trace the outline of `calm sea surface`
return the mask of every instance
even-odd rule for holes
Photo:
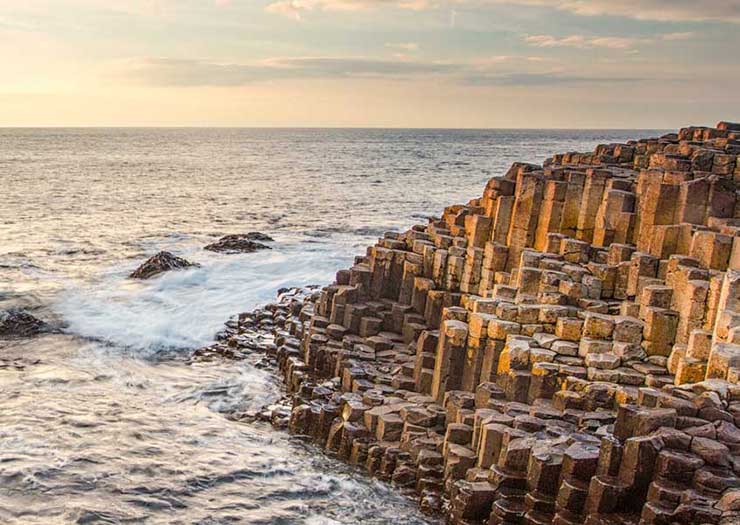
[[[596,144],[660,135],[661,131],[544,131],[177,129],[0,129],[0,310],[19,306],[63,328],[63,333],[22,341],[0,341],[0,524],[110,523],[255,524],[428,523],[409,500],[263,423],[231,422],[224,413],[258,407],[280,397],[280,386],[270,374],[245,363],[186,364],[192,349],[208,344],[227,317],[271,300],[280,286],[327,283],[384,230],[404,229],[451,204],[479,196],[488,178],[503,173],[514,160],[541,161],[554,152],[591,150]],[[204,245],[222,235],[256,230],[274,236],[273,250],[244,255],[221,255],[201,250]],[[202,268],[170,273],[145,282],[131,282],[125,276],[146,258],[163,248],[201,264]]]

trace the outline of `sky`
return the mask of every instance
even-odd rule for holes
[[[711,125],[722,119],[740,121],[740,0],[0,0],[0,126],[296,126],[502,128],[677,128],[688,124]]]

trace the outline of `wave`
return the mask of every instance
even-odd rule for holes
[[[268,253],[223,256],[198,253],[201,268],[169,272],[147,281],[134,282],[124,277],[129,269],[117,268],[105,273],[103,278],[95,284],[74,288],[63,294],[51,308],[65,320],[67,331],[80,336],[106,342],[151,357],[166,351],[190,349],[209,344],[226,319],[237,312],[252,310],[258,304],[273,300],[279,288],[303,285],[313,282],[329,282],[337,268],[346,263],[346,256],[332,256],[324,250],[275,250]]]

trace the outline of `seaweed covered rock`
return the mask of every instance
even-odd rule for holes
[[[257,240],[266,241],[270,241],[273,239],[268,236],[259,232],[251,232],[247,234],[238,234],[228,235],[223,237],[217,241],[206,246],[204,249],[215,252],[231,254],[236,253],[250,253],[261,250],[272,248],[260,242],[256,242]]]
[[[167,271],[201,266],[196,263],[192,263],[182,258],[178,257],[167,251],[162,251],[151,257],[135,270],[129,277],[137,279],[148,279],[154,276]]]
[[[50,330],[49,325],[30,314],[21,310],[11,309],[13,310],[0,311],[0,337],[11,338],[19,338],[30,337]]]

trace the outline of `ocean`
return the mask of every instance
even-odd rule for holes
[[[273,375],[246,362],[188,363],[192,350],[210,343],[228,317],[270,301],[281,287],[326,283],[386,230],[401,231],[438,213],[446,206],[480,196],[488,178],[503,174],[513,161],[541,162],[555,152],[592,150],[595,145],[663,134],[655,130],[473,130],[134,128],[29,129],[0,129],[0,310],[20,307],[60,328],[60,332],[23,340],[0,340],[0,522],[10,524],[124,523],[179,524],[421,524],[435,521],[419,513],[414,501],[265,423],[234,421],[227,414],[253,409],[280,398],[281,386]],[[259,231],[273,236],[272,249],[234,256],[204,251],[202,247],[223,235]],[[150,255],[166,249],[202,267],[167,273],[148,281],[134,282],[126,276]]]

